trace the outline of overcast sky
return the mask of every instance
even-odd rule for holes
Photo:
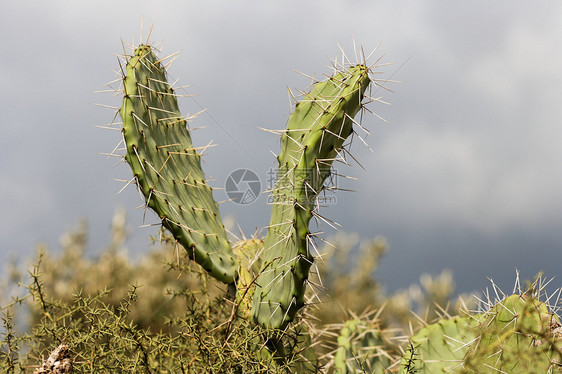
[[[142,211],[133,209],[142,203],[133,187],[116,196],[122,185],[113,178],[130,179],[129,168],[97,154],[112,151],[121,134],[94,127],[112,122],[114,111],[93,106],[95,102],[120,107],[120,97],[94,93],[114,78],[118,65],[116,55],[122,52],[121,41],[138,43],[143,19],[145,38],[149,24],[155,26],[150,40],[159,45],[163,55],[181,51],[169,73],[197,97],[180,100],[184,114],[208,110],[190,124],[206,128],[193,133],[195,145],[205,145],[212,139],[218,146],[209,150],[202,166],[215,187],[223,187],[228,174],[239,167],[254,170],[264,182],[279,150],[278,138],[257,128],[281,129],[285,126],[290,110],[286,87],[305,88],[309,81],[292,70],[319,75],[329,72],[329,58],[340,54],[336,41],[352,55],[353,37],[367,52],[381,44],[374,56],[395,64],[382,68],[379,77],[402,81],[388,86],[395,92],[378,91],[391,106],[375,104],[370,108],[386,119],[387,123],[370,116],[363,123],[372,133],[367,139],[373,154],[360,141],[353,144],[352,153],[364,166],[337,167],[337,172],[360,179],[340,182],[342,187],[357,190],[336,194],[337,202],[321,212],[366,239],[382,234],[391,246],[377,275],[391,291],[417,281],[421,273],[452,269],[460,292],[486,287],[488,276],[503,286],[513,284],[516,266],[527,279],[542,270],[549,276],[558,276],[562,255],[562,126],[562,48],[562,3],[556,2],[465,2],[422,1],[412,2],[376,1],[268,2],[228,1],[189,1],[3,2],[0,20],[2,38],[0,107],[2,130],[0,141],[0,238],[0,262],[11,256],[28,257],[39,242],[56,251],[60,235],[84,217],[89,221],[92,256],[108,242],[110,222],[116,206],[126,207],[132,234],[128,245],[130,253],[145,253],[153,230],[142,228]],[[269,222],[269,208],[264,194],[251,205],[221,204],[221,214],[238,222],[247,234]],[[216,200],[226,200],[224,191],[215,192]],[[324,227],[328,241],[334,233]]]

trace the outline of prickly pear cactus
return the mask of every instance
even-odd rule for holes
[[[278,178],[272,193],[274,202],[268,232],[264,240],[254,239],[243,241],[231,247],[221,220],[218,208],[201,168],[200,156],[192,144],[186,121],[179,111],[175,93],[167,82],[166,71],[150,46],[141,44],[127,60],[123,84],[124,97],[120,113],[123,123],[123,134],[126,151],[125,159],[132,169],[135,183],[144,196],[146,206],[156,212],[163,224],[184,247],[192,258],[217,279],[229,285],[229,295],[236,297],[238,308],[243,316],[252,318],[267,329],[285,329],[303,305],[309,270],[314,260],[310,250],[312,236],[308,227],[317,207],[317,195],[323,191],[326,178],[330,175],[333,161],[337,159],[343,160],[344,142],[353,132],[354,117],[363,107],[364,94],[371,83],[367,64],[359,64],[342,69],[325,81],[314,84],[310,91],[296,106],[281,137],[282,150],[278,157]],[[280,341],[272,338],[267,343],[277,350]]]
[[[495,306],[481,318],[477,331],[478,339],[472,344],[464,360],[466,372],[491,373],[503,372],[515,374],[532,373],[547,373],[560,372],[562,363],[562,334],[558,317],[549,311],[548,306],[533,297],[524,294],[510,296]]]
[[[341,151],[344,142],[353,131],[353,118],[362,107],[363,95],[370,83],[369,70],[365,65],[356,65],[335,75],[327,80],[316,84],[303,100],[296,104],[295,110],[289,118],[288,125],[281,138],[282,149],[278,159],[277,182],[272,192],[273,202],[270,224],[264,241],[263,262],[264,269],[259,279],[254,296],[253,307],[254,319],[263,326],[282,329],[295,318],[295,314],[304,304],[305,288],[309,270],[314,260],[310,250],[311,235],[308,226],[313,215],[318,194],[323,190],[324,182],[330,174],[332,163]]]
[[[411,344],[402,360],[401,366],[403,374],[418,373],[434,374],[441,373],[451,373],[460,372],[464,364],[464,358],[469,348],[469,345],[474,341],[476,334],[474,330],[478,324],[478,319],[470,316],[440,320],[423,328],[415,335],[411,339]]]
[[[311,374],[319,372],[319,365],[315,347],[308,326],[304,323],[302,323],[294,327],[291,340],[293,342],[289,348],[289,352],[293,352],[293,362],[290,368],[290,372],[302,374]]]
[[[334,365],[336,374],[366,373],[381,374],[391,365],[391,356],[384,350],[385,344],[378,325],[371,325],[359,319],[353,319],[345,322],[337,339],[338,348],[334,356]]]
[[[239,311],[247,315],[251,309],[251,302],[255,287],[255,281],[256,281],[260,271],[262,262],[260,256],[259,256],[263,247],[263,241],[256,238],[252,238],[250,239],[240,240],[233,246],[233,250],[240,263],[239,272],[236,284],[236,300],[239,307]]]
[[[524,294],[510,296],[501,301],[486,312],[472,316],[441,320],[420,330],[411,340],[411,347],[404,356],[401,363],[401,373],[514,373],[550,373],[559,372],[562,361],[562,335],[559,318],[549,310],[547,306],[532,296]]]
[[[126,146],[126,160],[132,169],[137,185],[144,196],[147,206],[154,210],[164,225],[187,251],[190,256],[214,277],[225,283],[233,283],[239,265],[227,239],[218,208],[201,167],[200,156],[193,146],[186,122],[179,111],[176,97],[173,90],[167,82],[166,71],[149,46],[141,45],[128,60],[126,66],[126,74],[123,78],[124,96],[120,114],[123,121],[123,134]]]

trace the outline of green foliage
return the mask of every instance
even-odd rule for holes
[[[337,324],[348,319],[350,312],[358,315],[367,310],[371,310],[382,305],[387,298],[375,276],[375,272],[387,247],[386,242],[381,237],[359,243],[359,235],[340,232],[331,241],[331,245],[326,245],[320,249],[322,257],[315,262],[319,276],[313,273],[311,279],[314,284],[322,284],[321,292],[322,296],[311,313],[325,324]],[[355,255],[358,251],[359,255]]]
[[[89,296],[98,294],[101,290],[111,290],[103,298],[103,302],[116,309],[128,294],[130,285],[135,285],[138,300],[130,306],[129,317],[137,322],[139,328],[157,331],[166,331],[170,329],[169,325],[163,323],[165,318],[174,318],[183,314],[188,306],[186,298],[175,296],[187,289],[195,295],[204,295],[209,298],[219,297],[219,293],[217,287],[209,287],[206,278],[199,276],[200,269],[190,265],[184,256],[180,256],[179,249],[172,238],[163,235],[161,245],[146,255],[132,261],[125,246],[126,232],[125,213],[118,209],[113,219],[111,241],[107,248],[94,260],[88,259],[85,254],[87,245],[86,225],[81,224],[74,230],[61,237],[62,250],[59,256],[54,256],[43,249],[41,257],[41,279],[45,293],[54,299],[68,304],[73,303],[76,293]],[[42,311],[31,309],[31,324],[37,323],[42,318]]]
[[[25,286],[27,293],[2,309],[4,314],[3,322],[5,333],[2,337],[0,353],[0,371],[10,373],[28,372],[28,368],[37,367],[52,350],[62,344],[69,346],[75,372],[108,372],[175,373],[187,372],[206,373],[286,373],[297,367],[300,372],[316,372],[316,365],[308,349],[310,336],[299,323],[278,337],[280,347],[286,354],[282,361],[264,348],[265,336],[280,335],[277,331],[266,330],[244,318],[236,318],[233,314],[234,303],[227,301],[225,285],[212,279],[200,266],[180,259],[177,263],[175,240],[164,235],[163,245],[136,262],[130,261],[119,238],[125,221],[117,218],[114,222],[114,241],[99,258],[92,260],[85,258],[83,250],[86,244],[84,226],[63,238],[64,247],[59,257],[41,251]],[[27,311],[30,318],[24,333],[18,332],[15,326],[18,321],[15,317]],[[162,255],[169,257],[170,261],[162,262]],[[110,283],[114,288],[106,288]]]

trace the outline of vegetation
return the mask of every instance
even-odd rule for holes
[[[265,333],[273,333],[251,321],[234,315],[237,304],[228,298],[228,288],[197,265],[182,256],[173,238],[162,231],[162,240],[154,238],[154,249],[132,262],[125,247],[126,227],[124,212],[118,211],[114,217],[111,242],[98,258],[89,259],[84,255],[87,244],[86,226],[82,224],[62,237],[62,247],[55,256],[44,248],[39,248],[37,260],[27,275],[12,265],[10,282],[5,282],[2,294],[5,299],[11,293],[11,303],[4,299],[2,348],[0,354],[0,371],[9,373],[32,372],[61,344],[67,345],[75,372],[211,372],[222,373],[283,372],[301,370],[309,352],[296,350],[283,364],[260,348]],[[310,340],[321,370],[330,370],[332,358],[337,352],[340,325],[334,322],[354,318],[383,331],[388,342],[384,353],[394,357],[399,353],[399,341],[392,341],[403,333],[395,328],[414,318],[407,308],[399,316],[379,308],[384,304],[392,303],[395,310],[416,302],[413,296],[418,292],[403,292],[387,298],[372,275],[385,246],[381,240],[363,244],[362,250],[364,257],[371,253],[372,262],[349,268],[349,273],[341,273],[341,261],[336,261],[334,253],[352,250],[356,243],[356,235],[341,234],[339,240],[342,247],[325,247],[326,258],[320,267],[326,286],[322,302],[308,308],[305,317],[285,333],[285,339],[296,339],[285,344],[299,345],[298,340]],[[453,291],[451,285],[437,282],[427,296],[441,288]],[[391,301],[394,297],[401,300],[401,307]],[[310,297],[317,297],[310,289]]]
[[[82,224],[62,238],[62,247],[55,256],[44,248],[39,248],[37,260],[27,274],[12,265],[5,274],[11,275],[3,284],[2,333],[0,356],[0,371],[8,373],[29,373],[42,369],[41,365],[58,346],[65,345],[75,373],[116,372],[174,373],[179,372],[238,373],[265,373],[308,372],[307,363],[316,361],[320,372],[405,372],[411,360],[412,372],[424,373],[421,359],[436,362],[424,356],[430,341],[426,337],[439,331],[444,347],[453,342],[472,340],[479,330],[468,332],[460,339],[454,338],[448,326],[463,330],[459,320],[467,318],[467,309],[477,305],[453,301],[454,286],[448,272],[437,276],[423,275],[419,285],[388,295],[373,275],[387,246],[381,238],[361,244],[361,258],[371,260],[348,263],[339,254],[358,250],[358,235],[339,233],[339,247],[326,246],[320,249],[326,255],[318,268],[325,287],[321,296],[309,289],[309,297],[322,300],[309,306],[299,322],[286,331],[285,339],[291,339],[294,346],[300,346],[299,340],[309,342],[314,352],[296,349],[282,364],[261,347],[264,334],[272,334],[249,319],[234,316],[237,303],[228,298],[228,288],[197,265],[181,256],[173,238],[163,232],[162,240],[154,238],[154,250],[132,261],[125,246],[126,226],[124,212],[118,211],[114,217],[111,242],[97,258],[89,259],[84,255],[87,244],[86,226]],[[533,336],[528,323],[513,324],[513,328],[527,329],[528,342],[541,342],[539,351],[530,351],[521,372],[535,372],[527,366],[548,354],[553,360],[558,353],[560,328],[557,317],[530,297],[530,303],[514,307],[534,309],[520,314],[533,316],[532,310],[540,310],[541,330]],[[461,353],[453,348],[447,350],[457,352],[455,372],[460,372],[464,356],[473,358],[478,353],[467,346]],[[480,323],[491,314],[483,312],[465,326],[490,326],[489,322]],[[535,286],[520,290],[521,294],[538,296],[543,286],[535,281]],[[436,324],[428,324],[423,316],[438,316]],[[489,300],[490,305],[480,307],[494,312],[495,301]],[[427,372],[442,372],[443,363],[438,370],[430,367]],[[482,336],[498,335],[488,329]],[[410,347],[411,330],[416,331]],[[454,305],[448,311],[440,305]],[[509,333],[511,342],[518,333]],[[488,372],[481,369],[472,372]]]

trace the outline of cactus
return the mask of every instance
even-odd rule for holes
[[[324,182],[329,175],[333,161],[341,150],[345,140],[353,131],[353,118],[362,107],[363,95],[370,83],[368,66],[358,65],[340,72],[324,82],[317,83],[302,101],[298,103],[288,122],[287,130],[283,132],[281,139],[282,149],[278,159],[278,171],[276,185],[272,192],[273,202],[270,225],[264,241],[263,261],[264,269],[258,281],[253,307],[255,320],[265,326],[283,328],[294,319],[296,313],[304,304],[305,288],[309,270],[314,260],[310,252],[309,242],[312,238],[308,226],[315,207],[318,194],[323,190]]]
[[[213,198],[211,189],[206,182],[200,163],[200,156],[192,145],[190,134],[186,127],[186,121],[181,115],[174,92],[167,82],[166,71],[149,46],[141,44],[127,62],[126,75],[123,80],[124,96],[120,114],[123,121],[123,134],[127,150],[126,159],[132,170],[137,184],[146,201],[146,206],[151,208],[158,214],[163,224],[186,249],[190,257],[198,263],[214,277],[225,283],[233,283],[238,269],[238,262],[227,239],[226,232],[221,220],[217,204]]]
[[[402,373],[406,374],[415,373],[442,373],[455,372],[462,367],[465,354],[468,350],[468,346],[475,338],[475,334],[474,329],[479,319],[468,317],[455,317],[457,318],[442,319],[421,329],[418,333],[411,338],[412,349],[407,350],[402,360]]]
[[[524,294],[509,296],[482,316],[477,330],[478,338],[471,346],[464,359],[466,369],[470,372],[506,372],[515,374],[522,373],[548,373],[560,368],[562,361],[562,334],[560,330],[560,320],[554,313],[550,312],[547,305],[537,300],[533,295]]]
[[[532,294],[516,294],[505,298],[499,302],[488,311],[479,314],[440,320],[421,329],[411,340],[411,347],[402,358],[401,373],[405,374],[416,373],[529,373],[549,373],[562,364],[562,337],[559,318],[543,303],[537,300]]]
[[[141,44],[127,61],[126,74],[123,79],[124,96],[120,114],[123,120],[123,134],[127,151],[126,159],[134,174],[134,179],[145,199],[145,205],[157,213],[163,224],[186,249],[189,255],[214,277],[225,283],[238,286],[238,302],[247,304],[242,298],[252,299],[253,318],[264,327],[283,328],[294,319],[296,312],[303,306],[306,282],[313,258],[309,250],[310,233],[307,227],[316,207],[316,198],[330,172],[332,163],[342,149],[344,140],[353,132],[353,118],[362,107],[363,95],[370,83],[369,69],[365,64],[353,66],[314,86],[305,99],[298,103],[282,136],[282,150],[279,156],[278,180],[273,193],[274,201],[269,229],[262,248],[261,241],[238,243],[231,247],[215,201],[201,169],[200,156],[193,147],[185,119],[181,116],[173,89],[167,84],[166,71],[149,46]],[[244,248],[251,248],[256,255],[249,264]]]
[[[252,297],[255,289],[255,282],[259,274],[261,267],[261,260],[259,254],[263,247],[263,241],[256,238],[239,240],[233,247],[233,251],[239,260],[240,264],[236,286],[236,299],[238,307],[246,316],[250,316],[251,304]]]
[[[338,347],[333,359],[336,374],[359,373],[365,373],[382,374],[391,364],[391,356],[385,349],[386,343],[383,338],[379,325],[359,318],[347,320],[341,328],[337,341]]]

